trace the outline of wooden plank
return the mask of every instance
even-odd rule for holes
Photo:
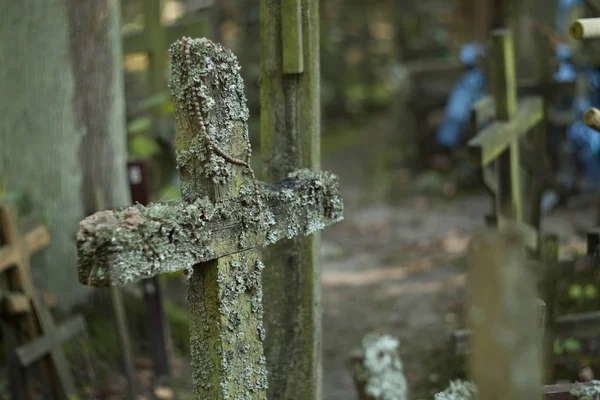
[[[2,246],[0,249],[0,273],[4,272],[4,271],[18,262],[19,256],[15,248],[7,246]]]
[[[20,365],[18,357],[15,351],[19,343],[19,333],[17,321],[2,318],[0,321],[0,326],[2,329],[2,339],[4,350],[5,362],[7,369],[9,390],[11,395],[11,399],[16,400],[29,400],[29,394],[27,388],[27,377],[24,368]]]
[[[197,371],[196,386],[194,393],[197,399],[236,399],[243,393],[246,400],[266,400],[267,374],[263,347],[264,333],[262,309],[253,310],[256,306],[256,299],[261,293],[260,269],[256,249],[247,251],[220,258],[194,267],[193,271],[188,275],[188,298],[190,306],[190,324],[192,356],[192,368]],[[227,298],[224,305],[219,304],[219,299]],[[258,279],[247,281],[254,273]],[[236,279],[243,279],[245,284],[236,283]],[[227,310],[224,317],[223,308]],[[211,298],[215,301],[205,301]]]
[[[157,376],[171,376],[171,365],[172,351],[169,345],[171,342],[166,318],[162,301],[162,290],[158,276],[154,276],[142,282],[142,289],[143,293],[146,319],[146,331],[148,332],[151,345],[151,349],[153,364],[153,369]]]
[[[138,395],[137,382],[137,377],[135,373],[127,323],[122,296],[121,295],[121,289],[117,287],[110,287],[111,301],[116,322],[123,365],[128,381],[129,392],[131,399],[137,399]],[[95,206],[97,212],[105,209],[105,196],[102,190],[97,187]],[[131,180],[131,167],[128,162],[129,179]]]
[[[263,280],[265,307],[265,328],[268,333],[265,340],[265,352],[269,374],[268,399],[322,399],[322,347],[320,263],[320,235],[305,237],[297,237],[271,246],[263,252],[264,263],[269,266],[263,273]],[[284,76],[282,67],[281,20],[281,5],[279,1],[261,0],[260,18],[261,22],[261,106],[260,123],[262,170],[264,179],[268,182],[279,182],[294,170],[305,168],[315,171],[320,171],[320,99],[319,0],[302,0],[302,37],[304,60],[304,72],[296,76]],[[295,323],[288,323],[291,317]]]
[[[121,289],[117,287],[113,287],[110,289],[111,293],[111,299],[116,320],[120,346],[125,372],[128,379],[129,392],[131,399],[137,399],[138,394],[137,381],[137,376],[135,371],[131,347],[129,339],[129,334],[122,296],[121,295]]]
[[[554,329],[557,335],[564,336],[590,337],[597,336],[600,332],[600,311],[593,311],[595,312],[590,312],[566,315],[562,315],[555,318],[554,325]]]
[[[301,0],[282,0],[281,5],[282,41],[282,70],[284,74],[301,74],[304,70],[302,34]]]
[[[163,28],[160,20],[161,14],[161,0],[142,0],[144,5],[145,27],[147,35],[147,42],[149,46],[149,54],[150,58],[149,63],[150,86],[153,93],[163,90],[166,85],[166,78],[163,74],[166,68],[166,64],[167,58],[166,54],[167,44]]]
[[[3,303],[3,312],[9,315],[23,314],[32,311],[31,305],[31,301],[29,297],[21,293],[9,292],[0,293]],[[49,308],[54,308],[56,305],[56,299],[50,292],[44,291],[43,293],[44,301]]]
[[[542,271],[541,276],[541,296],[545,302],[548,317],[545,328],[545,334],[542,352],[544,358],[543,381],[547,383],[554,382],[554,365],[553,361],[554,355],[555,323],[557,291],[557,285],[558,277],[561,272],[561,267],[558,262],[559,250],[559,239],[558,235],[552,234],[547,234],[542,239],[540,247],[539,257],[542,268],[537,270]]]
[[[492,96],[485,96],[475,103],[472,108],[471,123],[475,132],[478,132],[483,129],[485,125],[489,123],[494,119],[495,115],[495,104],[494,100]]]
[[[517,233],[492,234],[488,233],[477,236],[474,241],[468,277],[468,284],[470,299],[469,325],[473,331],[472,352],[469,358],[469,374],[476,385],[481,398],[488,399],[534,400],[541,399],[541,378],[538,354],[540,338],[538,330],[539,324],[534,307],[523,307],[523,304],[533,304],[536,300],[533,275],[525,267],[526,253]]]
[[[519,109],[515,116],[511,121],[505,122],[495,122],[475,137],[469,141],[469,146],[481,149],[481,165],[484,166],[494,161],[498,156],[509,148],[512,141],[524,135],[543,120],[544,111],[543,100],[537,97],[530,97],[522,100],[519,104]]]
[[[496,173],[496,171],[489,165],[482,168],[483,178],[484,182],[487,187],[489,191],[491,191],[494,196],[498,193],[498,183]]]
[[[574,400],[574,397],[570,393],[573,389],[581,385],[591,385],[591,383],[577,383],[573,384],[571,383],[569,384],[562,384],[548,385],[544,386],[543,391],[543,400]]]
[[[172,339],[170,334],[169,325],[166,319],[162,299],[162,292],[160,280],[156,277],[141,281],[145,309],[146,329],[149,334],[150,339],[154,373],[158,376],[169,376],[171,372],[172,346]],[[137,203],[147,206],[150,202],[150,191],[148,181],[147,162],[143,160],[129,161],[127,167],[128,168],[129,186],[133,203]]]
[[[50,236],[48,231],[45,226],[39,226],[36,228],[26,233],[25,238],[26,243],[30,253],[36,252],[49,245],[50,243]]]
[[[52,352],[54,348],[61,346],[72,337],[86,330],[85,320],[80,314],[70,318],[64,323],[59,326],[54,330],[46,333],[37,339],[16,349],[21,365],[27,367],[47,354]]]

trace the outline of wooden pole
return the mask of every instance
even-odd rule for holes
[[[534,278],[526,266],[526,254],[522,239],[513,229],[508,229],[502,234],[487,233],[477,237],[472,248],[472,259],[468,279],[468,284],[471,307],[469,321],[473,330],[472,349],[469,365],[469,370],[482,399],[541,400],[541,378],[540,374],[538,320],[534,304],[536,300]]]
[[[320,170],[319,0],[261,0],[261,148],[264,179],[268,182],[280,181],[297,168]],[[321,295],[319,250],[321,237],[313,235],[306,238],[298,238],[284,241],[268,248],[264,254],[265,264],[271,266],[263,272],[266,335],[265,350],[269,374],[268,399],[322,399],[322,382]]]
[[[122,353],[122,359],[123,365],[129,384],[129,393],[132,399],[136,399],[138,394],[137,381],[129,338],[129,332],[120,288],[116,286],[110,286],[110,292],[112,305],[117,327],[120,349]],[[101,189],[96,189],[96,211],[100,211],[105,209],[105,197]]]

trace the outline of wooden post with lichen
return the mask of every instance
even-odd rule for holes
[[[526,253],[521,234],[518,234],[515,225],[510,224],[502,233],[485,233],[478,236],[473,243],[468,281],[470,304],[469,322],[473,332],[472,343],[472,351],[469,361],[469,372],[477,387],[481,399],[501,399],[530,400],[541,399],[541,378],[539,357],[540,345],[535,307],[523,307],[536,301],[535,280],[531,270],[526,267]]]
[[[248,111],[236,57],[229,51],[209,40],[184,38],[171,45],[171,89],[176,105],[177,158],[180,171],[182,203],[138,205],[123,210],[99,212],[81,222],[78,238],[78,269],[80,282],[95,286],[122,285],[164,273],[185,270],[189,279],[188,297],[190,309],[192,371],[195,399],[218,400],[240,398],[256,400],[266,400],[267,372],[263,346],[264,337],[261,273],[265,267],[257,257],[257,247],[270,245],[282,239],[311,234],[342,219],[343,208],[337,178],[329,173],[316,173],[305,170],[293,173],[276,186],[256,182],[250,164],[251,153],[247,123]],[[291,316],[285,323],[293,325],[297,316]]]
[[[319,13],[319,0],[261,0],[261,150],[264,180],[277,182],[296,169],[307,168],[317,172],[320,168]],[[322,399],[321,289],[320,284],[319,235],[284,241],[267,249],[264,256],[266,263],[277,267],[267,269],[263,276],[265,296],[265,324],[267,329],[266,354],[270,378],[269,399]]]

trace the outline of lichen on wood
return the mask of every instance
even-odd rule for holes
[[[263,351],[264,338],[261,272],[265,267],[257,258],[255,248],[300,235],[309,235],[344,218],[337,177],[330,173],[301,170],[288,174],[288,178],[276,185],[258,184],[250,167],[251,152],[247,124],[248,112],[237,60],[231,52],[208,40],[184,38],[171,46],[172,65],[171,90],[175,100],[177,136],[177,160],[181,175],[182,203],[139,205],[122,210],[99,212],[81,222],[78,237],[78,272],[81,283],[95,286],[122,285],[163,273],[186,270],[189,279],[188,298],[190,303],[191,341],[194,393],[197,399],[226,400],[262,400],[266,398],[267,380],[267,364]]]
[[[403,400],[408,398],[407,382],[404,374],[403,365],[398,353],[399,343],[398,339],[389,335],[375,333],[371,333],[364,338],[360,349],[354,351],[351,358],[351,370],[361,400]]]
[[[570,393],[574,399],[587,400],[596,400],[600,399],[600,381],[592,381],[590,385],[578,384],[572,389]]]
[[[477,388],[473,382],[467,381],[457,380],[455,381],[451,381],[449,386],[445,391],[435,394],[434,400],[478,400],[478,393]]]
[[[263,342],[265,335],[262,319],[263,313],[261,275],[264,265],[257,259],[255,249],[220,258],[208,263],[202,267],[196,266],[189,277],[188,299],[190,304],[192,361],[193,371],[194,395],[199,399],[228,399],[235,400],[266,399],[267,379],[266,361],[263,354]]]
[[[171,61],[171,78],[169,84],[176,106],[177,150],[177,162],[181,177],[181,186],[182,200],[190,202],[205,196],[212,198],[231,197],[245,179],[250,178],[243,167],[231,163],[212,149],[211,144],[218,147],[233,158],[245,159],[250,148],[247,122],[249,115],[244,92],[244,83],[239,73],[240,67],[234,54],[220,45],[203,38],[201,39],[183,39],[176,42],[170,47]],[[187,46],[188,60],[183,57],[182,50],[183,45]],[[200,122],[205,127],[208,138],[201,134]]]
[[[343,205],[339,192],[339,184],[336,176],[326,172],[300,171],[290,175],[289,179],[278,185],[263,185],[260,189],[261,201],[266,205],[263,219],[257,219],[256,209],[250,204],[233,200],[214,203],[202,198],[192,203],[154,204],[147,207],[138,205],[121,210],[99,212],[81,221],[78,236],[78,270],[80,283],[96,286],[123,285],[159,274],[192,268],[195,264],[258,246],[268,245],[284,238],[290,238],[300,234],[307,235],[343,219]]]

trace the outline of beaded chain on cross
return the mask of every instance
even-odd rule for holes
[[[231,164],[239,165],[244,167],[251,178],[253,185],[255,198],[259,212],[262,211],[258,186],[255,174],[251,166],[251,159],[252,151],[249,137],[246,138],[247,142],[247,149],[246,160],[236,158],[228,154],[215,143],[212,140],[208,132],[207,124],[202,114],[201,103],[200,88],[192,78],[191,83],[191,100],[190,104],[193,104],[192,114],[196,119],[202,134],[210,150],[223,158]],[[183,72],[189,73],[191,62],[189,42],[192,38],[184,37],[181,40],[180,52],[184,61]]]

